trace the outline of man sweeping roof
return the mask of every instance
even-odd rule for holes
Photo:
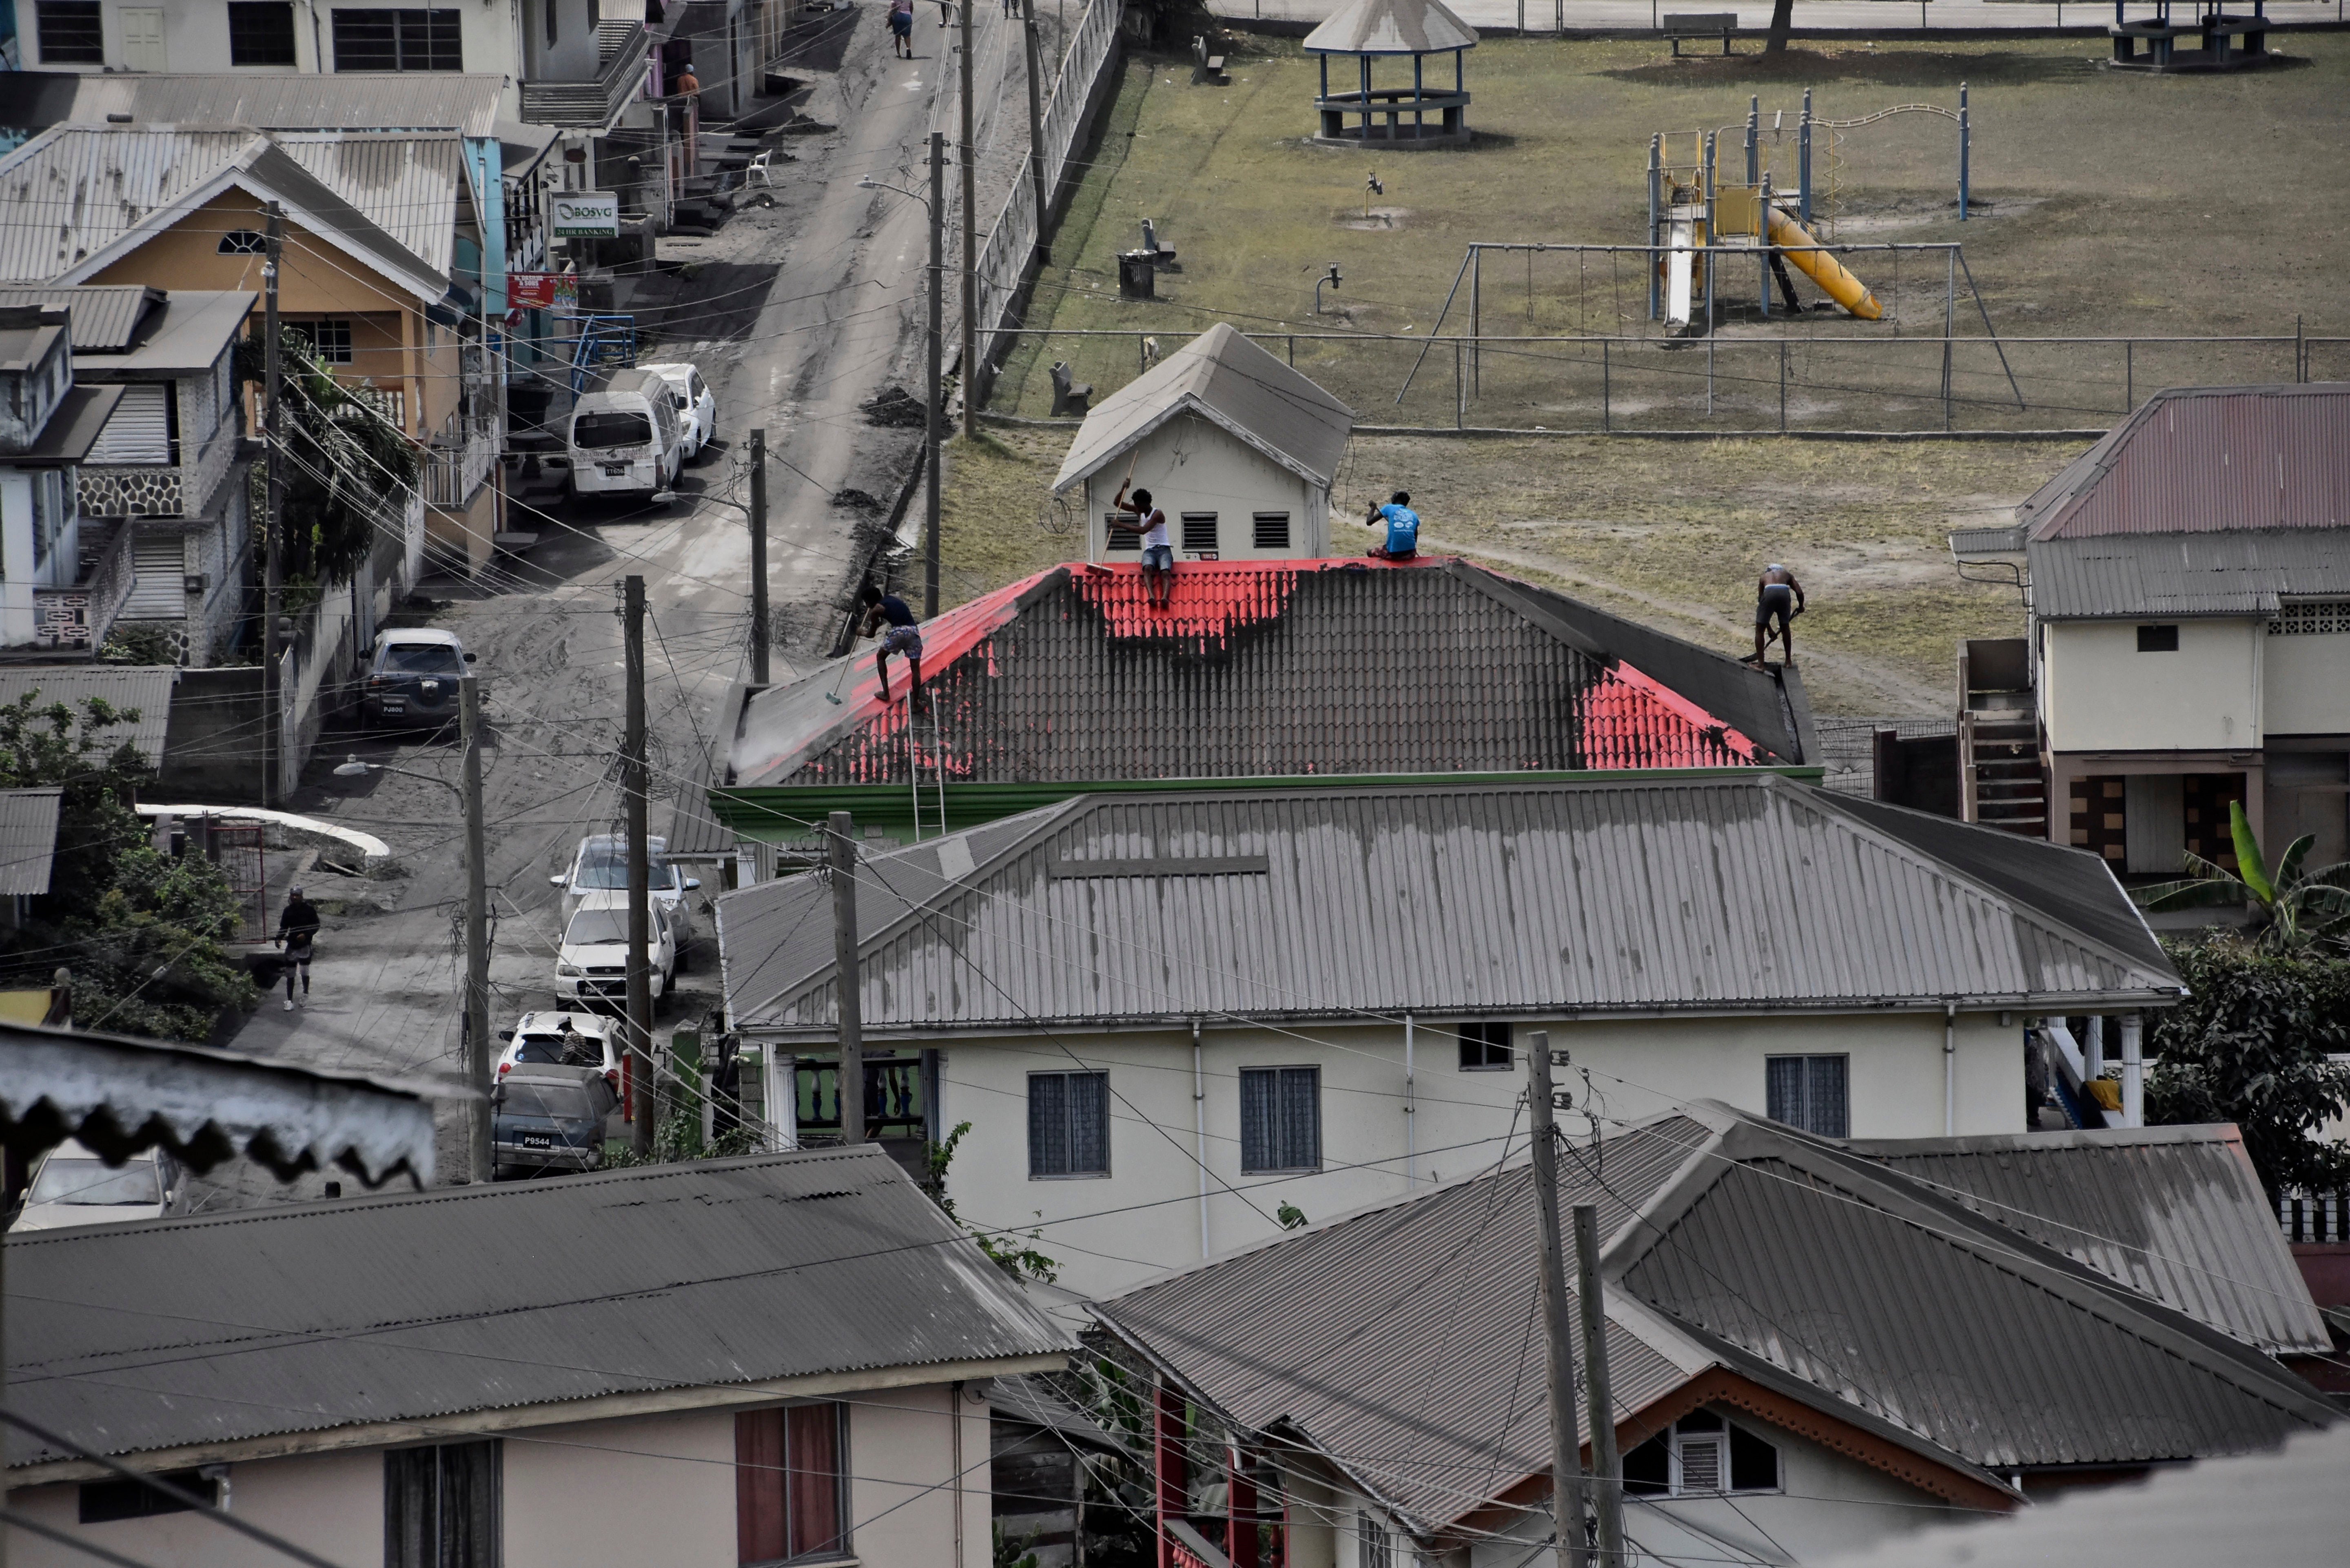
[[[1768,642],[1766,628],[1776,628],[1769,633],[1782,643],[1785,667],[1794,666],[1792,641],[1792,619],[1804,609],[1804,589],[1793,573],[1783,565],[1773,563],[1767,566],[1758,581],[1754,629],[1754,653],[1743,661],[1762,665]]]

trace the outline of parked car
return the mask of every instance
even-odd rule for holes
[[[563,907],[567,919],[589,896],[625,892],[628,887],[627,840],[624,835],[592,835],[580,839],[569,870],[549,877],[550,884],[563,889]],[[702,883],[665,859],[666,839],[650,835],[647,843],[652,895],[669,914],[681,950],[696,930],[687,893],[698,890]]]
[[[556,969],[557,994],[584,1003],[601,1002],[625,1006],[629,914],[624,891],[590,895],[571,917],[562,937]],[[656,1006],[673,989],[678,965],[678,946],[671,924],[656,899],[650,912],[648,958],[651,994]]]
[[[681,466],[682,436],[681,418],[667,383],[646,369],[618,371],[606,389],[578,399],[569,426],[567,448],[574,495],[630,495],[649,497],[669,490]]]
[[[513,1028],[501,1033],[506,1043],[495,1071],[499,1078],[544,1066],[588,1066],[594,1068],[617,1091],[621,1082],[622,1051],[618,1023],[612,1018],[583,1011],[568,1012],[532,1012],[522,1014]],[[566,1060],[567,1033],[577,1035],[586,1060]]]
[[[180,1211],[185,1187],[185,1172],[167,1151],[157,1147],[134,1156],[120,1166],[109,1166],[99,1155],[70,1138],[44,1157],[33,1173],[23,1209],[11,1229],[19,1231],[128,1222],[161,1218]]]
[[[693,462],[714,438],[717,407],[716,397],[695,366],[689,363],[662,363],[642,368],[660,378],[669,388],[681,426],[683,462]]]
[[[612,1088],[594,1068],[534,1064],[500,1079],[491,1092],[493,1179],[598,1169],[603,1165],[607,1117],[618,1101]]]
[[[436,628],[386,629],[377,635],[362,689],[361,711],[365,719],[373,723],[395,727],[440,728],[456,721],[460,713],[458,682],[476,656],[465,651],[455,634]]]

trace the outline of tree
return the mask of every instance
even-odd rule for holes
[[[2230,830],[2238,868],[2234,871],[2195,854],[2185,857],[2189,877],[2138,889],[2132,896],[2142,908],[2151,911],[2251,905],[2258,912],[2262,947],[2288,951],[2338,939],[2350,920],[2350,861],[2311,869],[2303,866],[2314,840],[2307,834],[2291,843],[2272,868],[2266,861],[2240,802],[2230,802]]]
[[[280,343],[280,396],[285,452],[282,578],[322,586],[348,579],[369,556],[391,498],[413,487],[421,466],[418,449],[398,427],[354,391],[342,386],[315,357],[309,340],[295,328],[285,327]],[[263,345],[249,337],[240,347],[240,373],[256,383],[265,380]]]
[[[1792,11],[1793,0],[1774,0],[1773,9],[1766,38],[1765,54],[1780,54],[1785,52],[1792,27]]]
[[[79,716],[63,701],[42,702],[36,691],[0,708],[0,788],[59,787],[62,794],[49,893],[36,900],[32,919],[8,935],[0,963],[15,959],[43,975],[60,966],[73,972],[76,1023],[114,1032],[203,1042],[224,1011],[251,1007],[258,991],[223,944],[239,929],[243,908],[220,869],[199,858],[173,859],[155,850],[130,804],[152,774],[139,750],[117,732],[139,721],[138,710],[117,710],[101,699],[87,699]]]
[[[2165,944],[2189,991],[2178,1006],[2157,1015],[2149,1046],[2158,1058],[2147,1082],[2147,1119],[2157,1124],[2233,1122],[2243,1135],[2246,1150],[2272,1199],[2287,1190],[2331,1192],[2350,1182],[2350,1142],[2317,1138],[2316,1131],[2350,1104],[2350,1066],[2329,1062],[2328,1055],[2350,1051],[2350,965],[2334,960],[2262,949],[2233,936],[2221,936]]]

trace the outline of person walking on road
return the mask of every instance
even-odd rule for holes
[[[913,0],[893,0],[888,19],[896,57],[912,58],[910,37],[913,17]]]
[[[1365,519],[1366,526],[1385,526],[1387,533],[1382,544],[1374,545],[1367,553],[1370,557],[1393,561],[1409,561],[1417,557],[1417,537],[1420,524],[1419,516],[1409,507],[1409,493],[1399,490],[1393,493],[1389,503],[1371,506]]]
[[[1775,563],[1768,566],[1757,583],[1758,597],[1754,622],[1754,653],[1745,661],[1762,666],[1767,645],[1766,631],[1775,621],[1775,637],[1782,642],[1784,665],[1793,668],[1792,619],[1804,609],[1804,592],[1794,574],[1782,565]]]
[[[293,1010],[296,973],[298,970],[302,994],[307,998],[310,989],[310,968],[315,937],[321,926],[317,909],[307,900],[303,888],[294,887],[282,914],[276,943],[285,950],[286,960],[284,968],[286,993],[283,1004],[285,1010]]]

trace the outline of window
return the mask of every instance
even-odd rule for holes
[[[2272,635],[2303,635],[2350,633],[2350,599],[2300,600],[2281,604],[2276,617],[2269,621],[2267,630]]]
[[[1243,1169],[1248,1173],[1319,1169],[1321,1160],[1317,1066],[1242,1069],[1241,1075]]]
[[[2141,653],[2158,652],[2175,652],[2178,650],[2178,629],[2176,624],[2167,625],[2142,625],[2137,628],[2137,650]]]
[[[1394,1556],[1394,1537],[1378,1517],[1367,1511],[1359,1515],[1358,1568],[1392,1568]]]
[[[385,1454],[385,1568],[496,1568],[501,1554],[500,1445],[495,1439],[390,1450]]]
[[[1029,1159],[1031,1179],[1108,1176],[1108,1099],[1106,1073],[1035,1073],[1029,1075]]]
[[[1287,550],[1290,546],[1290,515],[1285,513],[1256,513],[1253,519],[1253,544],[1255,548],[1263,550]]]
[[[189,1507],[134,1480],[116,1480],[84,1483],[78,1489],[78,1522],[85,1525],[187,1511]],[[217,1482],[204,1478],[197,1469],[161,1473],[156,1478],[189,1492],[209,1504],[217,1503]]]
[[[294,9],[291,0],[230,0],[228,16],[231,64],[239,67],[290,67],[296,64]]]
[[[559,0],[542,0],[546,44],[552,48],[558,41],[558,18]]]
[[[1847,1091],[1848,1056],[1840,1055],[1773,1056],[1766,1058],[1767,1115],[1773,1120],[1819,1136],[1840,1138],[1849,1136]]]
[[[1514,1065],[1511,1044],[1511,1026],[1506,1021],[1471,1021],[1457,1024],[1461,1071],[1508,1071]]]
[[[101,9],[99,0],[38,0],[36,17],[38,43],[43,64],[104,64]]]
[[[288,322],[285,324],[287,329],[297,334],[310,344],[312,353],[324,363],[348,364],[352,362],[351,323],[347,319],[323,319],[310,322]]]
[[[847,1555],[849,1544],[846,1528],[845,1465],[847,1406],[820,1402],[738,1414],[735,1418],[738,1563],[762,1564]]]
[[[1634,1495],[1671,1496],[1778,1490],[1781,1486],[1778,1450],[1770,1441],[1729,1423],[1713,1412],[1700,1409],[1682,1417],[1669,1431],[1656,1435],[1625,1453],[1622,1461],[1626,1492]]]
[[[88,462],[96,466],[142,465],[168,465],[174,461],[172,388],[164,385],[137,384],[123,387],[119,401],[88,452]]]
[[[1140,551],[1140,533],[1120,529],[1121,522],[1129,521],[1123,513],[1113,510],[1105,514],[1106,534],[1106,548],[1109,551]]]
[[[75,516],[69,509],[71,496],[59,470],[45,468],[36,473],[31,485],[34,505],[35,563],[36,570],[46,566]]]
[[[223,254],[241,254],[265,255],[267,247],[265,235],[257,230],[230,230],[222,235],[217,246],[217,253]]]
[[[1181,547],[1185,552],[1215,552],[1218,548],[1218,514],[1211,513],[1183,513],[1180,517]]]
[[[335,69],[339,72],[462,71],[462,12],[457,9],[339,9],[333,12]]]

